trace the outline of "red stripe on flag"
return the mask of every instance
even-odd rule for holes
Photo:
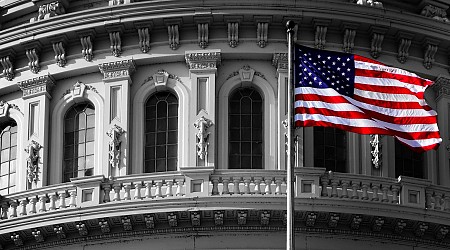
[[[370,77],[377,78],[392,79],[397,80],[404,83],[416,85],[425,87],[431,84],[432,84],[432,82],[428,80],[417,77],[409,76],[382,71],[369,70],[363,69],[359,69],[355,68],[355,76]]]
[[[361,90],[376,92],[391,94],[406,94],[415,96],[420,99],[424,99],[424,94],[425,93],[421,92],[416,93],[407,88],[403,87],[391,86],[385,86],[373,85],[361,83],[356,83],[355,82],[354,87]]]
[[[354,59],[355,61],[359,61],[371,63],[381,65],[385,66],[383,65],[386,65],[382,63],[372,59],[368,58],[358,55],[354,55]]]

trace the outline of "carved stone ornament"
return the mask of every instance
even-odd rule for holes
[[[94,87],[90,85],[87,85],[79,81],[77,81],[73,86],[72,88],[66,90],[62,96],[61,98],[63,98],[68,95],[70,95],[70,98],[81,97],[83,97],[85,93],[86,90],[90,90],[98,94],[99,93],[97,89]]]
[[[115,168],[119,167],[120,159],[121,146],[121,142],[120,138],[123,133],[125,132],[122,128],[115,124],[114,126],[110,128],[107,132],[107,135],[111,138],[109,142],[109,163],[112,168]]]
[[[197,142],[196,141],[197,149],[197,156],[201,159],[207,159],[208,155],[208,151],[209,139],[210,132],[207,132],[208,128],[212,126],[213,122],[203,116],[202,117],[196,120],[194,124],[198,131],[196,134]]]
[[[344,32],[343,47],[343,51],[347,53],[353,53],[354,45],[354,40],[356,36],[356,29],[346,28]]]
[[[444,240],[446,236],[449,232],[449,228],[445,226],[441,226],[437,232],[436,233],[436,238],[439,240]]]
[[[239,42],[239,22],[229,22],[228,25],[228,38],[229,46],[232,48],[234,48],[238,46]]]
[[[204,49],[208,46],[209,38],[209,24],[207,23],[198,23],[198,44],[200,48]]]
[[[270,217],[271,215],[269,211],[263,211],[262,213],[261,211],[260,218],[260,222],[261,226],[268,226],[270,222]]]
[[[255,74],[255,70],[253,69],[248,65],[244,65],[239,71],[239,74],[242,82],[252,82],[253,78]]]
[[[177,222],[177,215],[174,213],[168,213],[167,216],[168,222],[170,227],[176,227],[178,225]]]
[[[90,62],[92,61],[94,56],[93,51],[93,43],[95,35],[95,31],[93,30],[89,30],[85,31],[77,32],[78,36],[79,36],[82,47],[82,51],[81,52],[86,61]]]
[[[14,70],[13,61],[12,56],[6,55],[8,56],[1,57],[0,60],[0,64],[2,65],[3,69],[3,75],[8,81],[12,81],[15,75]]]
[[[85,223],[84,222],[80,222],[76,224],[76,227],[78,231],[80,236],[86,236],[88,235],[88,231]]]
[[[11,237],[11,239],[17,247],[23,246],[23,244],[24,244],[22,239],[20,235],[17,233],[12,233],[10,237]]]
[[[315,46],[313,46],[317,49],[323,49],[325,48],[326,40],[327,28],[329,27],[322,25],[316,25],[315,30]]]
[[[136,67],[135,63],[133,59],[132,59],[120,61],[113,62],[100,64],[99,67],[100,71],[104,74],[104,79],[111,79],[125,77],[129,77],[135,72],[136,68]]]
[[[27,178],[29,183],[36,183],[38,180],[38,168],[39,156],[39,152],[42,147],[39,143],[33,140],[32,140],[29,145],[25,148],[25,152],[28,154],[26,159],[27,163]]]
[[[353,217],[350,227],[354,230],[358,230],[362,221],[362,217],[359,215],[357,215]]]
[[[39,6],[38,15],[37,17],[33,18],[30,19],[30,22],[40,21],[41,20],[48,19],[51,17],[63,14],[65,14],[65,8],[63,2],[64,1],[55,1],[49,3],[43,4]]]
[[[153,215],[145,215],[144,217],[145,225],[147,229],[153,229],[155,226],[155,216]]]
[[[66,234],[62,226],[60,225],[55,225],[54,228],[53,228],[56,235],[59,240],[64,239],[66,238]]]
[[[105,28],[109,34],[110,41],[110,45],[111,53],[113,56],[118,57],[122,54],[122,48],[121,33],[122,35],[124,29],[122,25],[112,25],[114,26],[109,26],[105,27]]]
[[[194,211],[190,213],[191,219],[191,223],[193,227],[198,226],[202,225],[201,224],[201,215],[199,211]]]
[[[237,221],[238,225],[245,225],[247,221],[248,212],[246,210],[242,210],[237,212]]]
[[[450,97],[450,78],[447,76],[443,75],[439,75],[435,81],[430,87],[434,90],[435,93],[436,101],[441,98],[445,96],[446,97]]]
[[[288,54],[286,53],[274,53],[273,56],[272,61],[272,65],[276,67],[278,71],[279,70],[287,70],[288,66]]]
[[[100,228],[103,234],[104,233],[109,233],[110,231],[110,227],[108,221],[105,219],[100,219],[98,223],[99,223]]]
[[[329,221],[328,222],[328,226],[331,228],[336,228],[340,219],[340,215],[336,213],[330,213]]]
[[[435,60],[435,55],[438,49],[438,41],[427,39],[424,44],[424,57],[423,64],[426,69],[431,69],[433,64]]]
[[[423,16],[431,18],[435,20],[447,23],[450,22],[450,20],[447,18],[447,14],[445,9],[429,4],[431,5],[427,5],[422,9],[421,14]]]
[[[161,85],[166,85],[168,79],[173,79],[181,83],[183,83],[179,77],[170,73],[163,69],[159,69],[156,73],[152,75],[145,79],[141,85],[143,85],[149,82],[153,81],[153,82],[156,86]],[[166,77],[167,75],[167,79]]]
[[[220,50],[211,50],[209,51],[186,51],[185,55],[185,59],[189,69],[191,70],[206,69],[204,70],[213,69],[217,69],[217,66],[220,64],[221,60],[221,54]]]
[[[266,47],[266,46],[268,42],[268,27],[269,23],[267,22],[258,22],[257,25],[257,45],[262,48]]]
[[[399,43],[398,49],[398,53],[397,58],[400,63],[405,63],[407,60],[409,56],[409,50],[412,40],[407,38],[400,38]]]
[[[417,226],[416,230],[414,231],[416,232],[414,232],[417,237],[423,237],[425,233],[428,229],[429,228],[428,224],[424,222],[420,222]]]
[[[19,87],[23,92],[23,98],[27,98],[35,96],[42,94],[47,94],[50,98],[51,89],[55,86],[55,82],[53,78],[49,73],[48,75],[46,75],[19,82],[17,83]]]
[[[150,20],[149,22],[143,22],[135,23],[135,26],[138,32],[139,40],[139,44],[140,48],[143,53],[147,53],[150,49],[150,42],[151,38],[150,36],[150,32],[153,26],[153,24]]]
[[[8,113],[10,106],[7,102],[1,101],[0,102],[0,117],[4,117],[8,115]]]
[[[380,232],[385,222],[384,218],[380,217],[376,217],[373,223],[372,230],[376,232]]]
[[[384,38],[384,35],[386,31],[386,28],[380,27],[371,27],[370,34],[371,32],[371,56],[374,58],[378,58],[380,55],[382,50],[382,46]]]
[[[317,213],[313,212],[308,212],[307,215],[306,221],[306,225],[309,227],[314,227],[317,217]]]
[[[31,72],[37,74],[40,70],[40,62],[39,58],[40,54],[40,47],[32,47],[26,49],[26,55],[28,59],[28,65]]]
[[[123,225],[124,231],[130,231],[132,230],[132,226],[131,217],[129,216],[125,216],[121,218],[121,219]]]
[[[352,0],[350,1],[359,5],[368,6],[372,7],[383,8],[383,6],[382,2],[371,0]]]
[[[406,227],[407,223],[403,220],[399,220],[396,224],[394,230],[397,234],[401,234]]]
[[[35,239],[37,243],[45,242],[43,241],[45,240],[41,231],[42,230],[37,229],[33,229],[35,230],[32,230],[32,235]]]
[[[214,211],[214,224],[217,226],[222,226],[224,221],[224,211]]]
[[[113,6],[126,4],[131,3],[134,1],[132,0],[109,0],[109,6]]]
[[[169,47],[173,50],[174,50],[178,49],[180,45],[179,32],[179,26],[178,24],[175,24],[171,25],[167,25],[168,31]]]
[[[371,147],[371,151],[372,159],[371,159],[373,167],[377,169],[378,169],[381,167],[382,163],[382,146],[381,141],[382,135],[374,134],[369,136],[371,137],[370,143]]]

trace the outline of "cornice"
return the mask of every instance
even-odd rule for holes
[[[43,94],[45,94],[50,97],[51,97],[51,91],[52,89],[55,85],[55,81],[52,76],[49,74],[27,80],[18,82],[17,84],[22,91],[23,91],[23,95],[22,98],[27,99],[25,98],[29,98]]]

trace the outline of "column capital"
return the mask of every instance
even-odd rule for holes
[[[276,67],[279,74],[280,73],[287,73],[288,65],[288,53],[274,53],[273,56],[272,61],[272,65]]]
[[[217,66],[220,65],[221,61],[221,50],[200,50],[196,51],[186,51],[185,54],[185,58],[188,68],[192,71],[213,70],[217,70]]]
[[[19,87],[23,92],[23,93],[22,99],[26,99],[43,94],[47,95],[50,99],[51,97],[51,91],[52,89],[55,85],[55,81],[53,77],[49,74],[45,75],[19,82],[17,83]]]
[[[125,60],[112,62],[100,64],[98,65],[99,67],[100,72],[104,75],[104,79],[102,80],[106,81],[115,80],[123,78],[130,78],[133,73],[134,73],[136,69],[136,65],[133,59],[127,59],[129,60]]]
[[[434,90],[435,94],[436,101],[438,101],[443,97],[450,98],[450,77],[443,75],[439,75],[436,79],[434,83],[434,84],[431,85],[431,88]]]

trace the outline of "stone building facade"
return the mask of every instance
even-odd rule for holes
[[[450,226],[449,71],[450,24],[446,14],[450,4],[443,0],[350,1],[346,0],[213,1],[169,0],[165,1],[131,0],[0,0],[0,131],[0,249],[285,249],[286,217],[286,129],[283,124],[287,117],[287,52],[285,22],[291,19],[297,23],[294,39],[297,43],[316,48],[360,54],[416,73],[436,82],[426,93],[427,102],[438,112],[438,123],[443,141],[438,150],[420,154],[412,152],[389,136],[361,135],[325,128],[298,128],[295,133],[295,220],[297,249],[446,249],[450,247],[449,230]]]

